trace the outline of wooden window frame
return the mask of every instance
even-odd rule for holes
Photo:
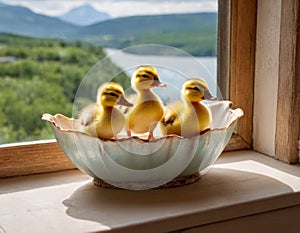
[[[276,125],[275,150],[275,157],[287,163],[298,163],[300,155],[299,150],[300,152],[300,0],[289,0],[285,1],[281,0],[281,15],[279,57],[279,68],[278,91]]]
[[[251,1],[243,0],[219,0],[219,10],[218,73],[218,81],[221,92],[226,99],[230,99],[234,106],[242,108],[246,115],[240,120],[237,129],[226,150],[239,149],[246,149],[251,148],[260,152],[265,153],[261,148],[256,148],[253,144],[253,124],[260,120],[259,112],[254,120],[253,116],[255,88],[254,85],[255,81],[256,45],[257,14],[258,2],[264,0],[255,0]],[[265,135],[270,137],[274,137],[275,153],[272,155],[277,159],[290,164],[299,163],[300,152],[300,5],[299,0],[280,0],[280,18],[278,67],[273,67],[278,69],[278,77],[273,77],[278,80],[277,97],[275,135]]]
[[[74,169],[75,167],[67,158],[55,140],[47,140],[43,141],[39,141],[19,143],[15,143],[3,145],[0,145],[0,177],[11,177],[16,176],[42,173],[59,171],[63,170]]]
[[[250,149],[253,148],[253,117],[255,70],[256,28],[257,3],[259,0],[247,1],[249,0],[219,0],[218,49],[218,81],[220,89],[224,99],[230,99],[233,103],[233,107],[239,107],[244,110],[245,116],[240,120],[236,130],[226,150]],[[279,159],[287,163],[295,163],[299,161],[299,150],[298,145],[299,141],[300,121],[300,82],[299,78],[300,74],[299,27],[299,0],[281,0],[281,21],[279,55],[279,66],[277,110],[275,147],[275,158]],[[74,169],[74,166],[66,157],[55,140],[50,140],[25,143],[19,143],[4,145],[0,145],[0,177],[6,177],[57,171],[70,169]],[[279,98],[284,95],[287,98]]]
[[[244,116],[240,119],[236,130],[226,150],[248,149],[252,148],[252,128],[253,110],[254,88],[255,60],[256,18],[257,1],[237,0],[219,0],[218,35],[218,84],[224,99],[228,99],[232,101],[233,107],[241,107],[244,111]]]

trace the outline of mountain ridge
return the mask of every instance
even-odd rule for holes
[[[78,28],[70,23],[66,23],[60,20],[53,17],[35,13],[28,8],[21,6],[14,6],[1,3],[0,8],[0,32],[12,33],[14,34],[30,36],[38,37],[61,38],[65,38],[66,33],[69,33]],[[54,30],[50,30],[54,28]]]
[[[183,50],[193,55],[208,56],[216,56],[217,22],[217,13],[189,13],[187,14],[148,15],[146,16],[132,16],[113,19],[89,26],[81,28],[72,35],[73,38],[104,46],[105,47],[124,48],[129,46],[141,44],[163,44],[175,47]]]

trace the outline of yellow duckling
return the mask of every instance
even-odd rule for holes
[[[121,85],[117,83],[111,82],[106,82],[101,85],[98,89],[97,94],[97,103],[89,105],[82,110],[79,116],[79,126],[80,130],[88,134],[102,139],[106,139],[113,138],[124,128],[125,124],[125,116],[118,109],[114,107],[116,104],[131,107],[134,105],[127,101],[124,95],[124,91]]]
[[[139,134],[145,133],[149,132],[148,139],[150,141],[153,137],[153,131],[156,126],[158,122],[160,122],[164,114],[164,108],[162,102],[158,96],[152,92],[151,88],[160,87],[166,87],[166,85],[161,83],[158,77],[157,71],[154,67],[150,66],[140,66],[135,71],[132,76],[131,82],[131,86],[136,90],[137,94],[134,101],[134,107],[130,109],[127,115],[126,124],[128,137],[133,132]]]
[[[178,101],[168,106],[165,110],[165,115],[162,121],[165,128],[164,131],[168,134],[174,134],[187,137],[196,135],[205,130],[209,128],[212,120],[211,112],[209,108],[200,101],[207,99],[210,100],[215,100],[209,91],[207,83],[202,79],[192,78],[194,79],[189,79],[184,83],[181,91],[182,97],[182,101]]]

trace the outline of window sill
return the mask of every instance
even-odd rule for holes
[[[291,215],[286,213],[287,210],[294,211],[300,209],[300,170],[298,165],[287,165],[253,151],[237,151],[235,152],[225,152],[218,160],[215,166],[196,183],[178,188],[148,190],[144,191],[133,191],[113,189],[102,189],[95,186],[91,183],[91,178],[76,170],[11,178],[0,179],[0,220],[0,232],[17,232],[21,229],[25,232],[96,232],[110,230],[114,232],[119,230],[123,232],[165,232],[181,230],[185,232],[197,232],[201,229],[205,232],[219,226],[226,232],[225,226],[236,224],[227,230],[231,232],[240,232],[237,227],[246,226],[241,224],[244,219],[251,227],[249,232],[253,232],[254,228],[259,227],[259,221],[251,222],[254,216],[265,216],[270,219],[274,217],[274,221],[266,221],[263,217],[261,223],[268,224],[272,228],[286,220],[275,221],[274,213],[281,213],[289,219],[285,221],[290,221],[296,214]],[[237,220],[241,225],[236,225]]]

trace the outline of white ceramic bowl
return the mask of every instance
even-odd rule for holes
[[[194,174],[204,174],[210,166],[212,166],[227,144],[234,130],[238,120],[243,114],[242,109],[230,109],[231,101],[216,101],[208,104],[212,113],[212,122],[209,130],[203,133],[193,137],[185,138],[174,135],[170,135],[158,138],[152,141],[146,141],[136,137],[125,138],[114,140],[102,140],[77,131],[74,127],[74,120],[66,117],[60,114],[53,116],[49,114],[44,114],[42,118],[50,123],[55,136],[60,146],[66,155],[75,166],[92,177],[103,180],[107,183],[121,188],[130,189],[145,189],[154,188],[165,184],[176,178],[188,177]]]

